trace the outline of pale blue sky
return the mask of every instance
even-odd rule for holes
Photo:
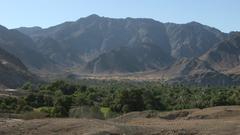
[[[73,21],[91,14],[97,14],[101,16],[119,18],[131,17],[138,18],[152,18],[159,21],[164,22],[187,23],[185,22],[195,21],[211,26],[215,27],[225,32],[240,30],[240,0],[1,0],[0,7],[0,24],[9,28],[14,28],[22,26],[36,26],[47,27],[51,26],[67,21]]]

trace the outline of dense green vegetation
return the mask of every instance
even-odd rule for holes
[[[34,111],[35,112],[42,112],[46,113],[48,117],[85,117],[108,118],[116,115],[133,111],[154,110],[164,111],[171,110],[194,108],[203,108],[224,105],[240,105],[240,87],[198,87],[178,85],[171,85],[155,82],[111,81],[96,81],[81,80],[83,81],[75,82],[58,81],[51,83],[34,86],[29,83],[26,84],[22,87],[23,91],[28,91],[27,95],[19,97],[8,97],[0,98],[0,111],[3,113],[21,113]]]

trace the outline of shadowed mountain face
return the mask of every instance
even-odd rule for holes
[[[41,68],[51,64],[56,65],[63,71],[66,69],[74,69],[78,68],[77,72],[84,73],[103,74],[126,73],[143,72],[153,70],[158,70],[162,72],[170,78],[178,81],[185,80],[192,82],[211,82],[208,78],[217,79],[222,78],[217,82],[224,84],[232,81],[230,74],[240,73],[238,69],[239,65],[239,33],[226,34],[214,28],[195,22],[185,24],[163,23],[150,19],[135,19],[131,18],[121,19],[114,19],[92,15],[73,22],[68,22],[45,29],[37,27],[28,28],[24,27],[16,29],[31,38],[26,37],[30,43],[23,43],[29,45],[25,48],[35,51],[34,55],[39,55],[39,57],[35,56],[29,58],[44,58],[37,67]],[[28,62],[28,59],[15,52],[10,52],[17,55],[28,67],[36,66],[35,63]],[[28,56],[32,56],[32,53],[27,55]],[[191,80],[199,80],[197,81],[189,81]]]
[[[32,81],[35,79],[34,75],[32,75],[22,63],[19,59],[0,48],[0,82],[0,86],[12,88],[15,88],[22,85],[23,84],[27,81]]]
[[[119,73],[130,72],[137,72],[150,70],[157,69],[161,69],[170,65],[173,60],[173,58],[167,53],[166,53],[158,46],[153,45],[149,44],[140,44],[142,45],[135,46],[128,48],[124,47],[102,54],[98,57],[89,63],[88,64],[85,68],[86,70],[91,72],[92,73],[114,73],[121,72]]]
[[[37,50],[35,44],[32,40],[32,39],[16,30],[8,30],[7,28],[0,26],[0,47],[17,57],[27,66],[30,68],[37,69],[41,69],[47,67],[48,67],[51,65],[51,61],[46,58],[40,53]]]

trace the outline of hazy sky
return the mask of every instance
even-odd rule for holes
[[[215,27],[225,32],[240,30],[240,0],[1,0],[0,7],[0,24],[9,28],[14,28],[22,26],[36,26],[47,27],[51,26],[67,21],[73,21],[91,14],[97,14],[101,16],[119,18],[131,17],[152,18],[159,21],[164,22],[187,23],[185,22],[196,21],[208,25]]]

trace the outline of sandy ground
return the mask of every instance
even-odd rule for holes
[[[218,107],[203,109],[195,109],[178,111],[166,112],[163,113],[146,111],[144,112],[135,112],[129,113],[117,118],[109,120],[83,119],[72,119],[68,118],[50,119],[37,119],[31,120],[9,119],[0,119],[0,135],[196,135],[240,135],[240,106],[231,106],[225,107]]]

